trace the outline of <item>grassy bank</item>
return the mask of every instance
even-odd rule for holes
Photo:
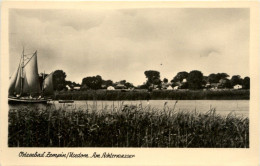
[[[148,107],[138,106],[126,106],[122,105],[109,109],[106,107],[100,110],[96,109],[95,105],[91,106],[85,106],[84,108],[64,107],[58,109],[50,105],[46,109],[28,108],[9,110],[9,128],[8,143],[9,147],[213,147],[222,148],[226,147],[249,148],[249,118],[237,117],[232,114],[225,116],[221,116],[215,113],[213,108],[207,113],[175,111],[174,108],[170,108],[166,105],[160,110]]]
[[[229,90],[211,91],[209,90],[205,91],[201,90],[193,91],[192,90],[186,91],[172,91],[162,90],[164,91],[155,90],[151,92],[143,91],[131,91],[123,92],[119,90],[120,91],[113,91],[99,90],[95,91],[93,90],[90,90],[86,91],[76,91],[58,92],[55,94],[54,99],[58,100],[62,99],[63,100],[149,100],[204,100],[248,100],[250,97],[250,91],[248,90]]]

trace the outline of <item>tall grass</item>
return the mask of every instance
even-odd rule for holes
[[[95,102],[78,108],[74,105],[57,108],[51,105],[45,109],[33,108],[29,108],[13,109],[9,111],[9,126],[8,143],[9,147],[191,147],[232,148],[249,148],[249,119],[246,117],[238,117],[231,113],[226,116],[217,115],[215,109],[211,109],[206,113],[199,113],[196,109],[192,112],[187,112],[179,110],[175,110],[175,106],[169,109],[166,102],[162,109],[157,109],[149,107],[143,107],[143,105],[134,105],[114,104],[111,108],[105,105],[98,111]]]
[[[175,91],[171,90],[155,90],[151,92],[143,91],[129,91],[125,92],[119,91],[113,91],[99,90],[95,91],[93,90],[90,90],[86,91],[76,91],[58,92],[55,94],[54,99],[57,100],[61,99],[66,100],[122,100],[176,100],[240,100],[238,99],[248,100],[250,97],[250,91],[248,90],[223,90],[215,91],[205,90],[207,91],[199,90],[179,90]]]

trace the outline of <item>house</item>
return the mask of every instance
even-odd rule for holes
[[[242,85],[236,84],[238,85],[233,86],[234,89],[242,89]]]
[[[176,86],[172,89],[176,90],[179,89],[179,86]]]
[[[173,90],[172,86],[168,86],[167,89],[168,90]]]
[[[180,86],[178,87],[182,86],[182,83],[178,81],[179,82],[175,82],[174,85],[176,86]]]
[[[209,84],[208,82],[205,86],[205,88],[210,88],[211,86],[210,82]]]
[[[219,85],[221,84],[219,83],[211,83],[211,89],[218,89]]]
[[[74,86],[73,89],[76,90],[80,90],[81,87],[79,86]]]
[[[162,82],[162,89],[167,89],[168,86],[167,83]]]
[[[116,89],[112,86],[110,86],[106,88],[108,89],[106,90],[114,90]]]
[[[102,84],[101,87],[103,89],[107,88],[106,84]]]
[[[73,89],[68,85],[66,85],[66,87],[69,91]]]
[[[115,88],[118,89],[125,89],[126,88],[125,85],[124,85],[120,83],[118,83]]]
[[[167,89],[170,85],[171,87],[171,83],[166,83],[162,82],[162,89]]]
[[[151,89],[159,89],[158,85],[151,84],[149,87]]]

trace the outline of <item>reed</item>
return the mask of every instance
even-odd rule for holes
[[[206,113],[199,113],[198,111],[188,112],[179,110],[175,110],[175,107],[169,108],[166,102],[162,109],[153,108],[149,106],[137,105],[124,105],[124,102],[115,102],[112,107],[104,106],[99,111],[93,102],[92,104],[87,103],[85,107],[80,107],[64,105],[58,109],[52,105],[48,106],[44,109],[28,107],[27,108],[13,109],[9,110],[9,122],[8,143],[9,147],[190,147],[233,148],[249,148],[249,118],[237,116],[232,113],[226,116],[216,115],[216,110],[212,108]]]

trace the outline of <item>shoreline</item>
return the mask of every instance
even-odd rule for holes
[[[159,90],[155,90],[151,92],[143,90],[133,91],[127,91],[117,90],[113,91],[103,90],[88,90],[86,91],[73,91],[55,92],[55,95],[53,96],[53,100],[113,100],[117,101],[124,100],[250,100],[250,90],[218,90],[214,91],[208,90],[205,91],[201,90],[179,90],[175,91]]]

